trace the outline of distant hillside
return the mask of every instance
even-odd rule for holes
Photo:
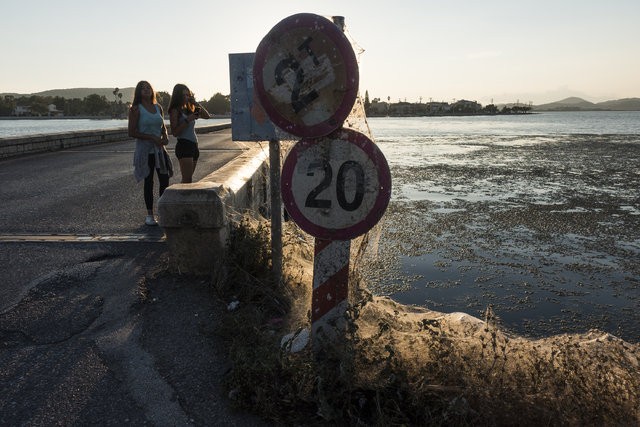
[[[587,110],[591,110],[600,109],[593,103],[585,100],[581,98],[575,97],[571,97],[562,100],[550,103],[539,105],[534,106],[533,109],[537,111],[564,111]]]
[[[39,96],[48,96],[55,97],[57,96],[69,99],[77,98],[82,99],[86,98],[88,95],[95,94],[106,97],[110,101],[114,100],[114,96],[113,92],[115,88],[72,88],[68,89],[54,89],[35,93],[27,94],[6,93],[0,94],[0,96],[11,95],[15,97],[36,95]],[[133,99],[134,87],[129,87],[127,88],[119,88],[119,90],[123,95],[121,99],[124,102],[131,102]]]
[[[601,108],[609,110],[620,111],[640,111],[640,98],[623,98],[625,99],[614,100],[602,102],[596,105]]]
[[[577,97],[571,97],[555,102],[533,106],[533,110],[538,111],[599,111],[603,110],[616,111],[640,111],[640,98],[628,98],[617,100],[613,100],[597,103],[593,103]]]

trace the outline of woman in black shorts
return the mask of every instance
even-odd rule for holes
[[[198,142],[195,130],[195,121],[199,118],[207,119],[211,117],[208,111],[198,103],[196,101],[194,95],[185,84],[176,84],[173,90],[168,110],[170,118],[170,125],[172,134],[177,138],[175,153],[179,161],[182,179],[181,183],[191,183],[199,155]]]

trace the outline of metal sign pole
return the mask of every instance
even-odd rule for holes
[[[272,270],[274,279],[278,284],[282,284],[282,219],[281,206],[280,149],[280,141],[275,138],[270,140],[269,145],[270,171],[270,186],[271,208],[271,238],[272,260]]]

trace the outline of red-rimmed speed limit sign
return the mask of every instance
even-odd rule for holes
[[[281,180],[283,202],[287,210],[296,223],[306,232],[318,238],[330,240],[348,240],[365,233],[379,221],[388,206],[391,192],[391,182],[389,166],[384,156],[377,146],[365,135],[350,129],[341,129],[325,137],[314,139],[303,139],[292,148],[284,162]]]
[[[302,137],[317,137],[324,136],[341,127],[354,105],[358,91],[359,77],[357,61],[350,43],[341,30],[331,21],[321,16],[308,13],[301,13],[286,18],[273,27],[260,43],[256,51],[253,69],[254,86],[260,103],[273,123],[288,133]]]

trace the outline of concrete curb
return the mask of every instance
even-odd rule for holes
[[[22,137],[10,138],[0,138],[0,159],[43,152],[54,151],[75,147],[130,140],[127,127],[117,129],[105,130],[79,131],[48,134],[42,134]],[[231,123],[225,123],[216,125],[204,126],[196,128],[196,133],[207,133],[229,128],[231,127]]]
[[[164,229],[167,237],[167,242],[181,272],[200,274],[210,273],[215,270],[223,256],[229,234],[231,221],[247,212],[256,215],[260,212],[267,212],[270,199],[268,155],[268,142],[261,142],[222,167],[196,183],[186,184],[175,184],[166,189],[158,203],[158,211],[161,225]]]

